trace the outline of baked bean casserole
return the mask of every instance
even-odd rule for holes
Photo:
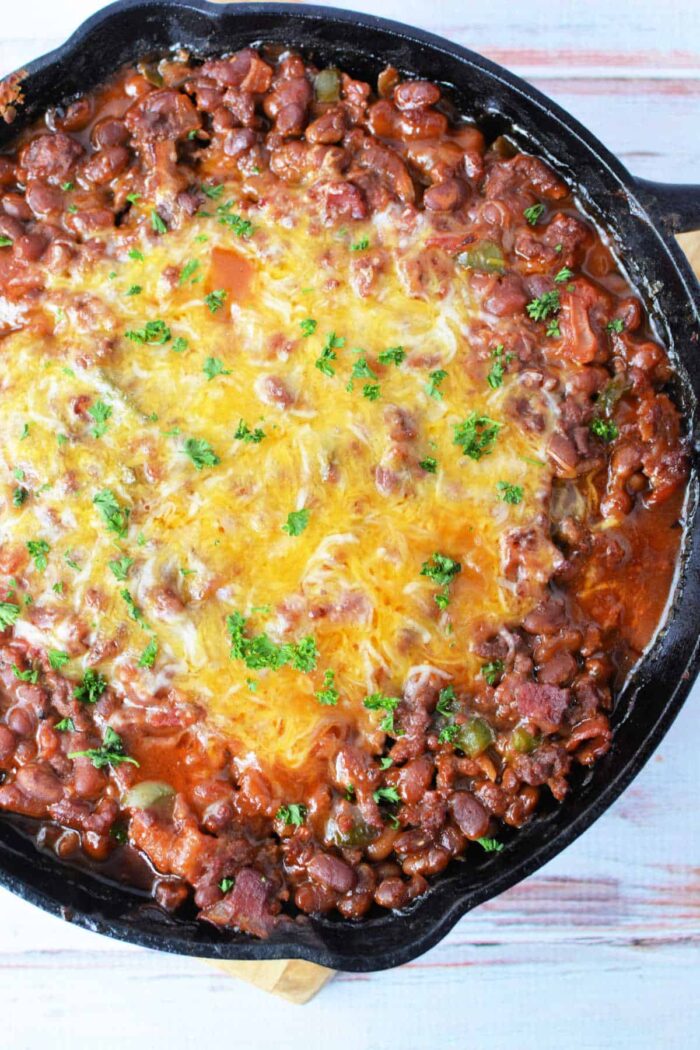
[[[548,794],[561,802],[576,766],[589,766],[610,747],[612,701],[662,619],[677,561],[687,458],[678,411],[669,396],[670,362],[609,246],[557,173],[504,137],[488,143],[435,83],[405,79],[389,66],[372,86],[277,47],[201,60],[182,52],[125,71],[100,89],[53,109],[0,156],[0,462],[0,808],[40,848],[151,893],[163,908],[261,936],[303,914],[337,911],[347,919],[409,904],[453,858],[500,852]]]

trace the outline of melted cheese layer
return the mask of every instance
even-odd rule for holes
[[[376,689],[395,696],[415,667],[434,666],[455,683],[468,688],[482,665],[471,649],[476,628],[520,619],[528,603],[502,575],[498,545],[505,530],[529,524],[547,505],[551,478],[543,459],[553,415],[544,393],[521,389],[515,375],[493,390],[484,379],[490,364],[477,360],[468,337],[480,309],[457,271],[445,297],[409,291],[406,274],[418,266],[429,227],[423,216],[409,232],[391,211],[347,232],[323,228],[309,220],[302,196],[287,188],[283,219],[260,206],[251,238],[241,237],[211,214],[160,236],[109,244],[107,255],[69,275],[50,279],[43,326],[23,329],[4,339],[2,381],[2,456],[6,477],[2,541],[24,549],[27,541],[42,540],[50,546],[44,571],[29,565],[24,575],[35,609],[15,629],[33,642],[71,652],[67,673],[78,677],[90,661],[134,703],[170,688],[204,706],[208,719],[241,754],[253,752],[260,763],[300,770],[325,732],[344,734],[352,726],[377,743],[380,713],[365,710],[362,700]],[[265,632],[277,645],[313,636],[319,655],[315,671],[252,669],[229,655],[226,616],[244,614],[249,634]],[[503,424],[491,453],[475,462],[454,444],[454,427],[474,410]],[[420,569],[437,551],[460,563],[443,610],[434,601],[440,588]],[[93,499],[107,488],[130,516],[123,538],[110,531]],[[544,420],[541,431],[519,428],[507,406],[519,393]],[[161,343],[137,342],[124,335],[156,320],[166,322],[170,337]],[[220,462],[197,469],[185,447],[189,438],[206,441]],[[298,536],[282,531],[290,512],[308,510],[308,523]],[[88,410],[99,400],[112,410],[101,437]],[[325,672],[333,672],[337,706],[318,703]],[[315,365],[332,332],[336,339],[328,375]],[[235,439],[240,421],[265,433],[259,443]],[[362,269],[376,257],[369,294],[357,294]],[[523,488],[520,503],[505,503],[499,481]],[[151,638],[158,644],[153,668],[138,665]],[[405,360],[381,365],[379,353],[402,346]],[[108,563],[130,557],[126,580],[117,580]],[[12,506],[12,489],[20,483],[32,493],[21,507]],[[363,394],[366,384],[380,386],[376,401]],[[429,376],[438,369],[448,373],[436,388]],[[418,465],[431,458],[437,462],[435,474]],[[130,615],[126,589],[140,619]]]

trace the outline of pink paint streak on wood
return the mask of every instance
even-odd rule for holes
[[[687,50],[658,51],[652,50],[592,50],[568,48],[558,49],[516,48],[503,48],[481,44],[478,51],[491,60],[507,67],[519,67],[530,66],[555,68],[560,66],[577,69],[615,67],[638,71],[650,70],[654,71],[667,70],[700,71],[700,52]],[[469,38],[469,27],[444,27],[442,32],[449,37]]]

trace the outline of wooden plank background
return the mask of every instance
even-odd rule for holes
[[[421,1050],[437,1044],[448,1050],[485,1046],[521,1050],[657,1050],[700,1046],[700,834],[697,811],[700,788],[700,691],[697,687],[661,748],[624,796],[586,835],[534,877],[463,919],[439,947],[408,966],[377,975],[340,975],[307,1007],[295,1007],[223,976],[200,963],[121,945],[71,927],[0,890],[0,1003],[4,1044],[12,1050],[120,1048],[127,1046],[175,1050],[227,1041],[240,1050],[383,1050],[396,1044],[407,1050]],[[431,29],[491,57],[536,84],[586,124],[638,175],[670,181],[700,181],[700,4],[670,0],[665,5],[647,0],[528,0],[484,0],[480,4],[456,0],[337,0],[337,6],[355,7]],[[55,45],[99,5],[91,0],[4,0],[0,44],[0,72],[6,72]]]

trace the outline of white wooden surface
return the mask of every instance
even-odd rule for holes
[[[697,687],[661,748],[625,795],[584,837],[531,879],[463,919],[439,947],[411,965],[373,976],[339,975],[309,1006],[295,1007],[220,975],[198,962],[122,946],[71,927],[0,890],[0,1041],[11,1050],[147,1047],[152,1050],[213,1046],[224,1040],[236,1050],[383,1050],[395,1044],[405,1050],[482,1048],[525,1050],[653,1050],[700,1047],[700,825],[697,814],[700,791],[700,691]],[[362,9],[429,28],[491,57],[532,81],[578,116],[639,175],[671,181],[700,181],[700,5],[686,0],[555,0],[483,0],[479,4],[462,0],[336,0],[337,5]],[[100,4],[91,0],[2,0],[0,74],[57,44]]]

